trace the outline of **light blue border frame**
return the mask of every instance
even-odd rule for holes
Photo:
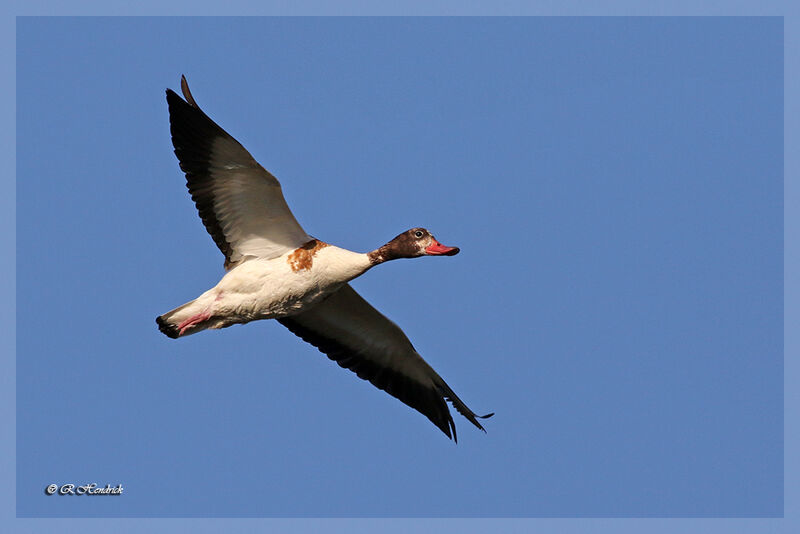
[[[0,433],[0,495],[2,499],[0,521],[6,532],[79,531],[84,532],[250,532],[258,530],[276,530],[287,533],[304,532],[432,532],[561,532],[710,533],[757,533],[800,532],[798,517],[798,418],[800,370],[796,357],[800,336],[791,326],[800,324],[798,291],[800,214],[795,210],[800,192],[798,173],[798,114],[800,58],[800,10],[787,1],[721,0],[683,0],[643,2],[639,0],[490,1],[486,0],[296,0],[292,3],[279,0],[230,0],[224,3],[174,0],[168,4],[151,0],[140,1],[134,7],[117,0],[74,0],[65,5],[46,0],[12,0],[0,8],[0,50],[3,60],[0,75],[0,117],[4,126],[0,132],[0,155],[6,163],[0,196],[0,244],[5,251],[16,250],[16,16],[30,15],[170,15],[212,15],[524,15],[535,16],[562,15],[738,15],[784,16],[784,147],[784,217],[784,409],[784,519],[380,519],[19,519],[15,517],[16,432]],[[0,339],[4,340],[0,378],[0,414],[4,428],[16,428],[16,323],[16,254],[0,255]]]

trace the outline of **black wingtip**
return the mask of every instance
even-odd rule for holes
[[[176,93],[172,89],[166,88],[166,97],[168,105],[172,108],[179,103],[184,103],[182,98]]]
[[[197,108],[199,107],[193,97],[189,89],[188,83],[184,75],[181,75],[181,90],[185,99],[187,103],[193,107]]]
[[[156,317],[156,322],[160,331],[170,338],[175,339],[179,337],[179,332],[177,328],[173,325],[167,322],[162,316]]]
[[[189,106],[200,109],[193,97],[189,88],[188,83],[184,75],[181,75],[181,91],[183,95],[183,99],[181,99],[179,95],[176,92],[169,88],[166,89],[167,99],[169,103],[170,100],[184,100]]]
[[[476,413],[475,417],[481,419],[486,419],[490,418],[496,414],[493,412],[485,415],[477,415]],[[479,429],[483,431],[484,433],[488,433],[487,432],[482,426],[483,425],[477,425]]]

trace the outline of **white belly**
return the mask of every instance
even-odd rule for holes
[[[226,274],[216,286],[197,299],[198,304],[206,305],[211,317],[207,328],[220,328],[233,324],[297,314],[313,306],[338,289],[345,283],[369,268],[369,261],[364,254],[359,254],[335,247],[326,245],[314,251],[294,251],[270,260],[253,258],[243,262]]]

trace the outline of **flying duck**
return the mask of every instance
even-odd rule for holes
[[[279,181],[259,164],[242,145],[202,111],[191,94],[185,77],[180,78],[183,99],[170,89],[166,89],[172,142],[191,197],[208,232],[224,255],[225,274],[217,285],[193,300],[156,318],[159,330],[170,338],[184,337],[208,329],[217,329],[261,319],[274,319],[334,361],[428,417],[445,435],[457,442],[456,426],[445,401],[449,401],[461,415],[485,432],[477,418],[488,418],[494,414],[479,416],[469,409],[415,349],[402,330],[363,299],[348,283],[374,266],[394,259],[457,255],[459,248],[441,245],[426,228],[411,228],[370,253],[359,253],[340,248],[308,235],[293,216],[283,196]]]

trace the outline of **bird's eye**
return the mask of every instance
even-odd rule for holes
[[[423,236],[423,232],[421,230],[417,230],[414,234],[415,237],[417,238],[421,238]]]

